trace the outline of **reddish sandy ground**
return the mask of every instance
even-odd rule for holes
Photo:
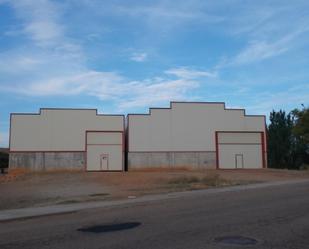
[[[126,198],[133,198],[136,196],[177,191],[192,190],[213,187],[261,182],[309,178],[309,171],[296,171],[264,169],[260,170],[199,170],[201,171],[182,169],[173,170],[169,169],[150,169],[126,172],[90,172],[63,171],[51,172],[42,172],[38,173],[21,170],[11,170],[7,175],[0,175],[0,210],[7,209],[58,204]]]

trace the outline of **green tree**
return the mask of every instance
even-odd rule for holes
[[[302,110],[294,109],[291,113],[293,117],[294,125],[292,131],[294,136],[294,140],[293,153],[298,166],[304,165],[308,166],[309,162],[309,108],[304,107]]]
[[[269,167],[276,168],[292,168],[291,165],[293,134],[292,136],[293,121],[290,114],[286,114],[285,111],[280,110],[279,113],[273,110],[270,114],[270,123],[268,127],[268,163]]]
[[[302,139],[302,141],[306,143],[307,144],[309,144],[309,108],[305,108],[305,107],[301,110],[295,109],[291,112],[294,118],[294,122],[293,133],[297,136]]]

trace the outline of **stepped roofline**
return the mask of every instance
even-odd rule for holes
[[[222,105],[223,109],[223,110],[232,111],[242,111],[244,116],[247,117],[264,117],[266,120],[266,116],[264,115],[250,115],[246,114],[246,110],[243,108],[226,108],[226,106],[225,102],[195,102],[197,101],[192,102],[188,101],[189,102],[183,101],[171,101],[169,107],[150,107],[148,113],[131,113],[127,114],[127,116],[136,115],[151,115],[151,111],[154,110],[172,110],[173,108],[173,104],[196,104],[215,105]]]

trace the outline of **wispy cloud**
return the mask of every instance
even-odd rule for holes
[[[188,93],[195,89],[199,87],[200,82],[181,78],[175,80],[167,79],[162,79],[158,81],[155,79],[148,79],[144,81],[138,82],[131,82],[127,87],[132,90],[126,94],[127,100],[120,100],[119,107],[123,110],[127,110],[133,108],[142,107],[161,104],[172,100],[176,100],[193,99],[188,97]]]
[[[7,53],[3,53],[5,54],[0,54],[0,72],[3,73],[15,73],[18,71],[28,71],[33,69],[41,63],[41,61],[37,58],[29,54],[25,54]]]
[[[143,5],[135,6],[119,6],[115,9],[120,13],[124,13],[128,15],[135,16],[142,16],[159,21],[163,19],[169,19],[175,21],[180,21],[197,20],[195,19],[204,20],[210,23],[214,23],[223,21],[225,19],[221,16],[211,15],[206,12],[199,9],[199,4],[187,2],[188,3],[182,2],[178,2],[176,5],[172,2],[162,1],[152,5],[142,6]]]
[[[51,2],[47,0],[35,1],[37,0],[21,0],[17,1],[10,1],[16,12],[18,17],[24,22],[23,28],[23,32],[39,45],[49,45],[53,44],[63,38],[64,28],[59,19],[59,15],[60,9],[56,4]]]
[[[299,29],[284,36],[277,40],[273,42],[259,41],[253,41],[244,49],[237,55],[232,59],[231,64],[244,64],[259,61],[273,57],[281,54],[293,48],[293,42],[297,37],[303,33],[308,31],[308,28],[299,28]]]
[[[309,31],[308,27],[309,19],[305,9],[309,7],[308,2],[304,1],[297,1],[292,6],[289,1],[281,1],[279,6],[276,2],[267,2],[263,1],[255,2],[249,2],[237,1],[227,5],[233,10],[227,16],[223,26],[218,27],[223,33],[234,39],[241,42],[237,53],[234,51],[228,55],[224,55],[218,67],[239,66],[262,61],[284,55],[289,52],[305,45],[308,41],[308,37],[303,37]]]
[[[297,1],[291,5],[289,1],[281,1],[279,7],[277,2],[260,1],[256,2],[239,0],[205,1],[200,0],[182,1],[159,0],[155,2],[117,1],[72,1],[20,0],[16,1],[0,0],[12,6],[15,14],[10,14],[13,21],[5,29],[3,33],[9,44],[7,52],[0,54],[0,87],[1,91],[29,97],[33,101],[41,101],[46,96],[81,96],[81,106],[85,96],[94,96],[96,100],[109,100],[106,105],[116,105],[123,110],[157,104],[171,100],[187,100],[202,97],[213,101],[235,99],[242,93],[249,100],[253,96],[258,85],[287,83],[291,78],[295,79],[295,72],[287,73],[283,76],[274,74],[271,68],[264,69],[263,73],[256,74],[254,64],[270,61],[280,56],[289,55],[298,48],[298,57],[303,60],[302,65],[308,64],[306,49],[299,49],[308,42],[307,30],[309,20],[306,11],[307,1]],[[247,87],[245,92],[225,90],[230,86]],[[296,63],[287,59],[285,68]],[[218,65],[213,65],[222,58],[226,58]],[[126,63],[128,59],[140,63]],[[174,65],[189,65],[186,67],[178,67]],[[264,95],[260,99],[267,101]],[[269,103],[268,108],[276,103]]]
[[[309,84],[302,84],[290,87],[287,89],[271,93],[272,92],[266,92],[258,93],[252,100],[252,105],[247,105],[248,110],[252,113],[263,113],[268,114],[272,109],[277,110],[281,109],[289,111],[295,108],[301,108],[301,104],[308,105],[309,93]]]
[[[254,62],[256,62],[276,56],[277,56],[287,51],[288,51],[289,47],[285,44],[279,41],[274,43],[270,43],[263,41],[252,41],[249,45],[237,54],[229,63],[231,65],[235,65],[246,64]]]
[[[114,102],[120,109],[124,110],[137,107],[143,107],[148,104],[157,104],[174,99],[174,100],[187,99],[188,93],[200,85],[198,78],[205,77],[212,77],[211,72],[192,70],[188,68],[174,68],[165,72],[163,71],[160,75],[136,81],[128,78],[116,72],[109,72],[101,70],[92,70],[85,64],[81,54],[83,53],[82,49],[79,45],[70,42],[65,32],[66,28],[64,24],[61,24],[57,6],[54,2],[50,2],[46,0],[38,2],[29,0],[23,0],[13,5],[19,16],[23,22],[23,28],[22,32],[31,38],[40,49],[34,49],[28,53],[22,50],[15,53],[7,53],[7,57],[14,55],[11,60],[6,60],[7,66],[7,72],[11,67],[13,72],[20,71],[20,76],[17,80],[4,74],[0,79],[2,82],[0,86],[1,91],[6,92],[33,97],[54,96],[72,96],[76,95],[87,96],[93,96],[100,100]],[[134,52],[130,59],[139,62],[145,61],[148,57],[147,52]],[[29,77],[23,78],[25,74]],[[32,77],[28,76],[32,73]]]
[[[191,69],[184,67],[179,67],[181,68],[176,68],[170,69],[164,72],[167,74],[173,75],[184,79],[194,79],[204,77],[216,77],[218,73],[214,72],[202,71]]]
[[[109,15],[130,21],[135,21],[138,26],[143,30],[143,35],[148,36],[154,35],[157,37],[167,32],[171,33],[180,29],[186,29],[185,25],[197,22],[204,25],[220,23],[225,19],[222,15],[217,15],[206,9],[202,1],[173,1],[160,0],[149,2],[150,1],[132,3],[131,1],[127,1],[121,2],[121,4],[113,2],[91,1],[83,1],[86,7],[99,16],[104,16]]]
[[[116,87],[123,79],[122,77],[112,72],[107,72],[88,71],[84,72],[74,72],[74,74],[48,78],[44,78],[36,82],[32,82],[20,84],[16,85],[12,87],[9,85],[0,87],[4,91],[12,92],[25,95],[32,96],[60,96],[75,95],[80,94],[84,92],[91,95],[95,93],[101,93],[101,96],[107,96],[112,97],[114,93]]]
[[[137,62],[143,62],[147,59],[148,55],[147,53],[136,53],[136,52],[132,54],[130,58],[130,60]]]
[[[122,110],[138,107],[143,107],[150,104],[159,104],[166,101],[173,100],[179,100],[188,99],[188,93],[200,86],[200,82],[197,78],[204,77],[208,77],[213,75],[200,71],[192,71],[174,68],[165,72],[157,77],[149,78],[139,81],[132,81],[114,72],[108,72],[88,71],[68,76],[52,78],[26,84],[22,84],[11,86],[9,85],[0,87],[2,91],[31,96],[58,96],[81,95],[87,95],[94,96],[103,101],[115,101]],[[170,79],[169,75],[172,75],[177,78]]]

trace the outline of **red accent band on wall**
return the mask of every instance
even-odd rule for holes
[[[124,131],[113,131],[97,130],[86,130],[85,133],[85,164],[84,162],[85,167],[84,168],[86,172],[87,170],[87,144],[88,146],[87,139],[87,134],[92,132],[95,133],[100,133],[98,132],[107,133],[121,133],[122,141],[122,169],[121,171],[124,171],[124,155],[125,151],[124,142]],[[115,172],[119,172],[120,171],[115,171]],[[120,143],[119,145],[121,145]]]
[[[262,144],[261,142],[262,150],[262,164],[263,168],[266,168],[265,152],[265,141],[264,132],[261,132],[261,138]]]
[[[266,164],[265,149],[265,138],[264,134],[266,134],[262,131],[215,131],[215,135],[216,159],[217,162],[216,163],[217,167],[215,168],[219,169],[220,168],[219,163],[219,146],[218,137],[218,133],[260,133],[261,137],[261,141],[262,155],[262,168],[266,168]]]
[[[218,141],[218,133],[216,130],[215,135],[215,140],[216,154],[216,169],[219,169],[219,156]]]

